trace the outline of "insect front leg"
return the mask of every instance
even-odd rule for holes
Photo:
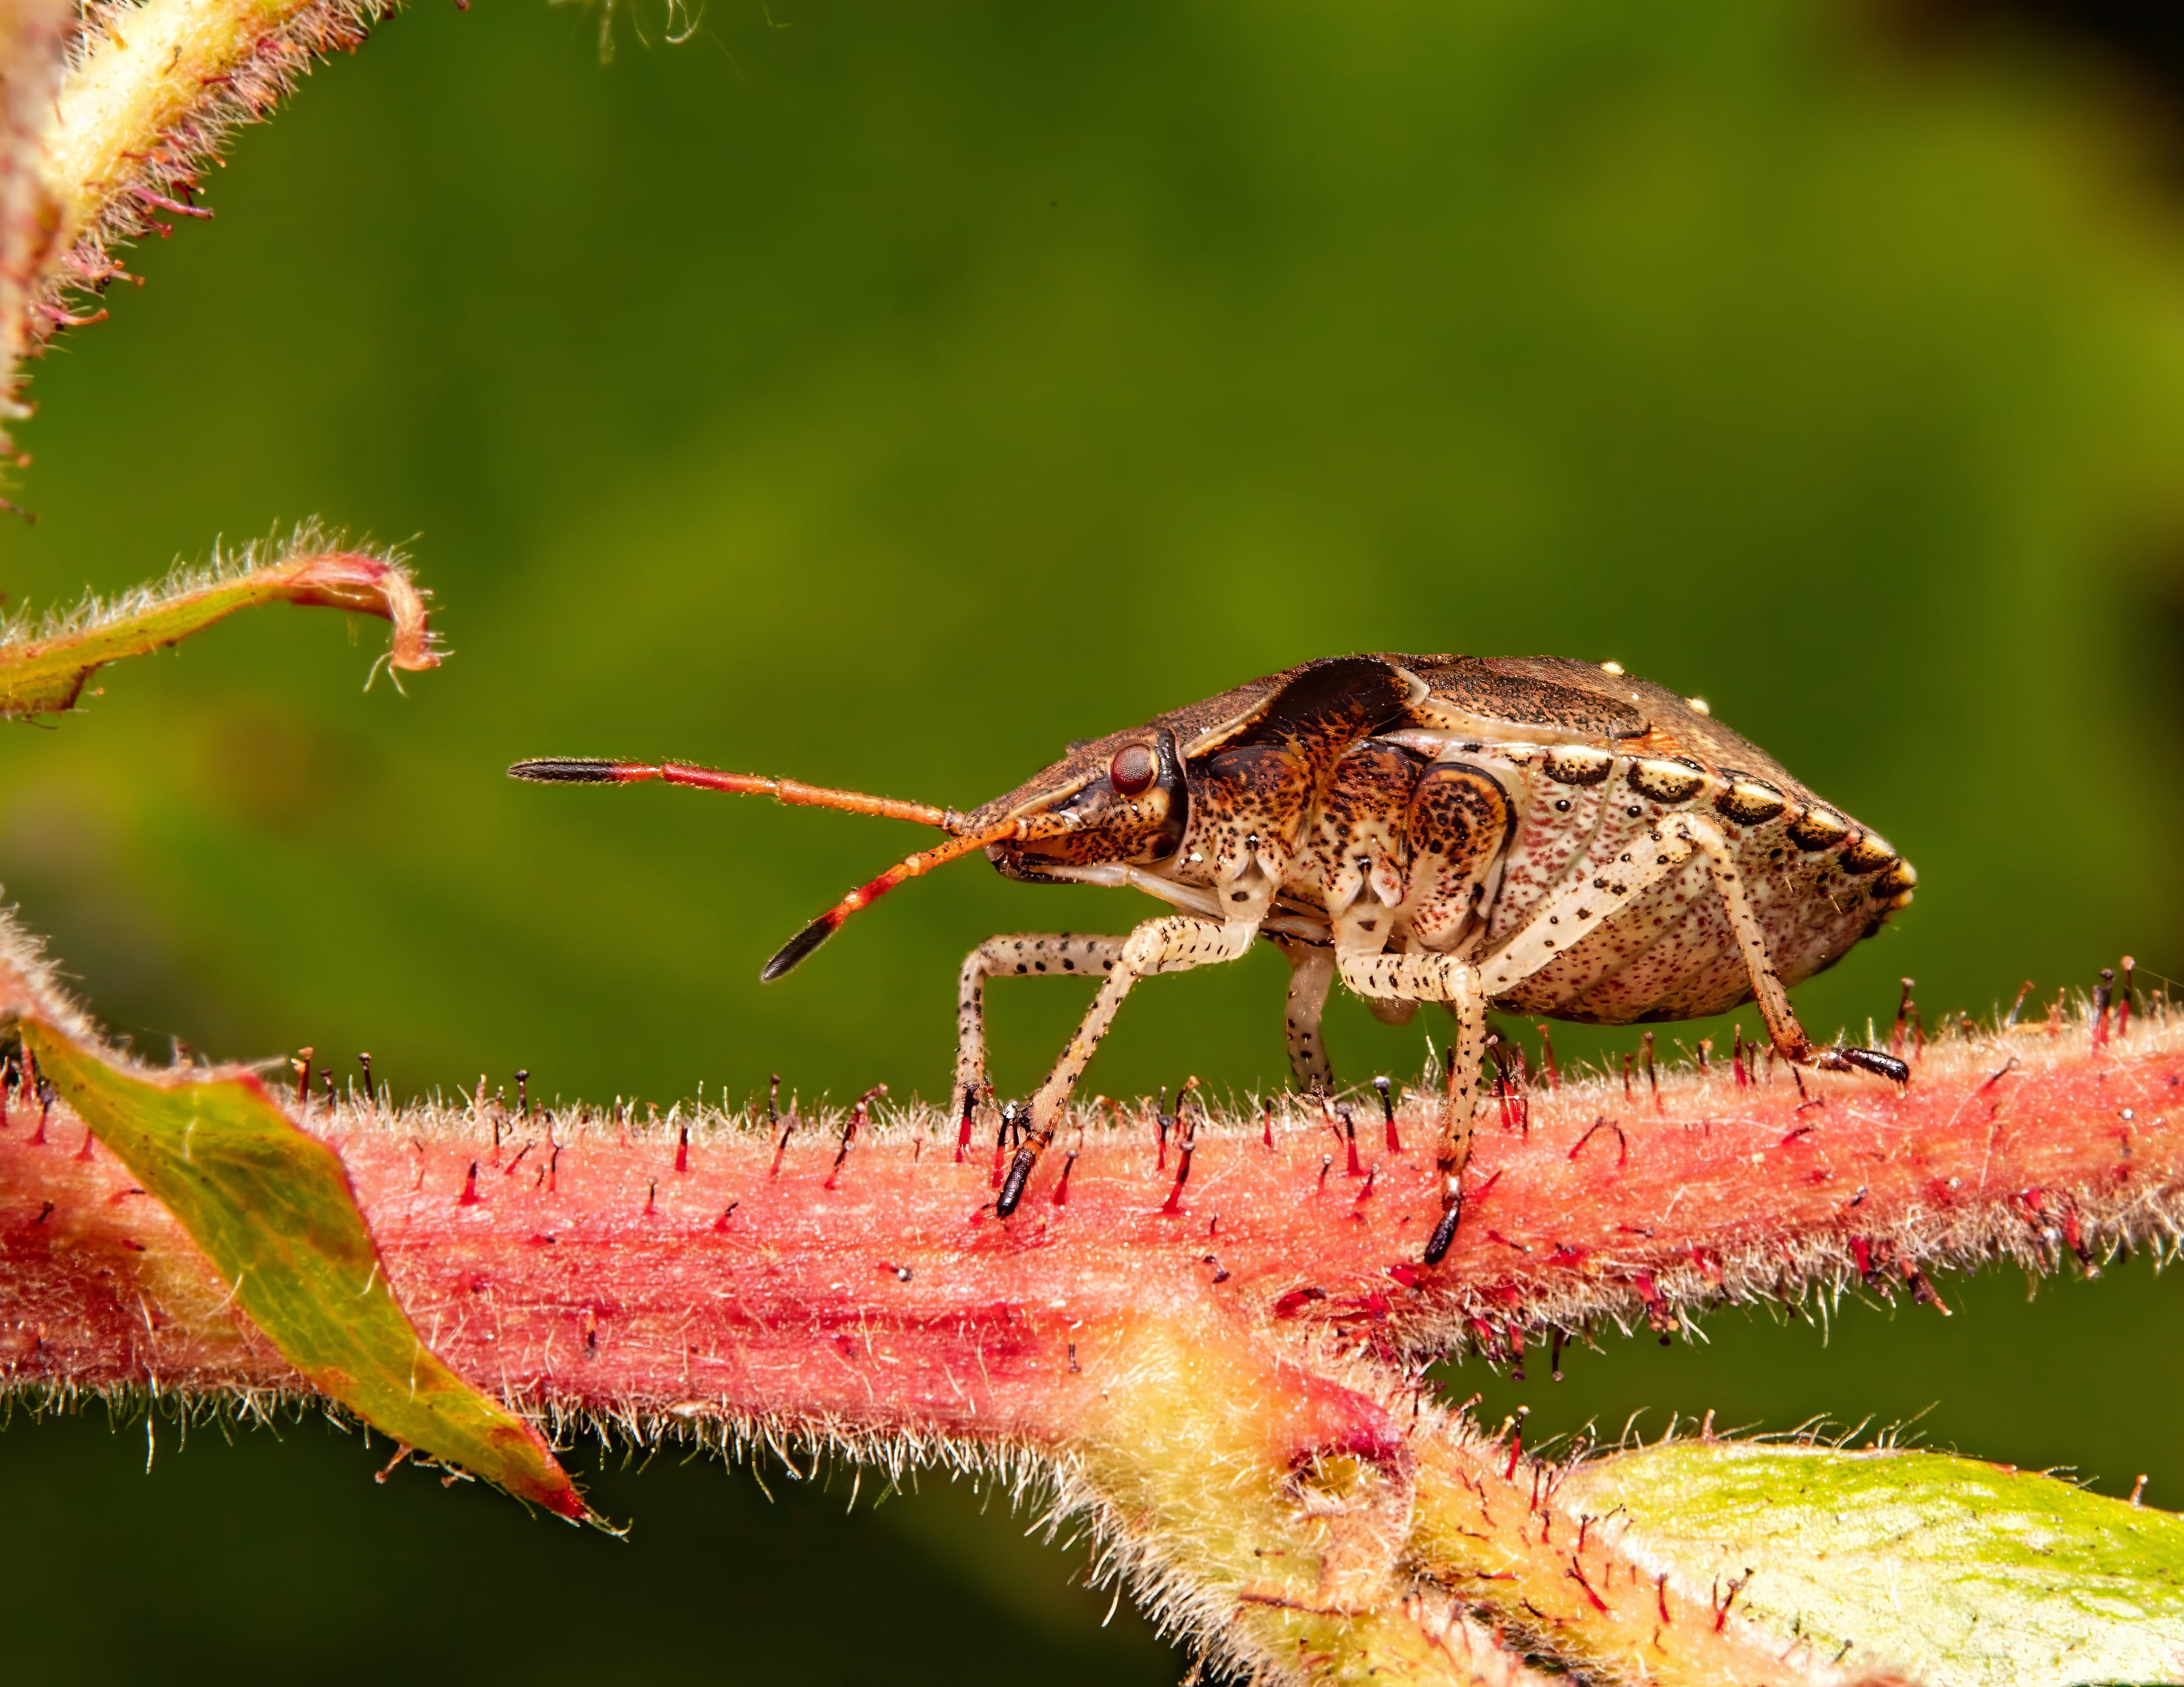
[[[1249,951],[1259,932],[1256,921],[1217,922],[1183,915],[1146,921],[1130,933],[1085,1018],[1030,1104],[1030,1133],[1013,1159],[996,1204],[996,1213],[1006,1218],[1019,1205],[1040,1152],[1053,1139],[1060,1113],[1128,992],[1139,977],[1235,960]]]
[[[1344,983],[1368,1001],[1446,1002],[1456,1016],[1456,1046],[1449,1051],[1447,1116],[1442,1120],[1435,1169],[1440,1178],[1440,1218],[1426,1242],[1426,1264],[1439,1266],[1456,1237],[1457,1222],[1463,1215],[1463,1166],[1471,1157],[1471,1123],[1479,1109],[1479,1063],[1486,1057],[1486,993],[1479,984],[1479,968],[1451,955],[1382,955],[1347,948],[1334,952]]]
[[[959,975],[958,1046],[954,1094],[967,1122],[987,1084],[983,1001],[985,981],[991,977],[1024,976],[1103,977],[1112,972],[1122,958],[1127,939],[1122,936],[1061,934],[1000,935],[983,942],[966,956]]]
[[[1286,1006],[1285,1027],[1289,1056],[1296,1083],[1307,1093],[1329,1094],[1333,1088],[1333,1076],[1321,1029],[1325,1003],[1335,973],[1334,953],[1327,945],[1284,938],[1277,941],[1292,969]]]

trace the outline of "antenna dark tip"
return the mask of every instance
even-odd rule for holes
[[[773,983],[796,967],[830,936],[840,922],[840,916],[833,911],[813,921],[782,948],[765,964],[760,974],[761,983]]]
[[[549,758],[520,761],[508,767],[509,777],[532,782],[619,782],[619,764],[605,759]]]

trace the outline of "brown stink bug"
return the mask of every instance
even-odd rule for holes
[[[1018,1206],[1080,1074],[1138,978],[1236,959],[1264,938],[1289,958],[1288,1050],[1299,1083],[1323,1090],[1332,1081],[1318,1027],[1336,977],[1397,1022],[1425,1000],[1446,1003],[1457,1022],[1439,1161],[1444,1211],[1424,1252],[1436,1264],[1456,1233],[1490,1007],[1590,1022],[1624,1023],[1713,1016],[1755,998],[1777,1051],[1795,1063],[1908,1078],[1903,1063],[1869,1049],[1814,1047],[1792,1013],[1785,989],[1830,965],[1910,899],[1915,874],[1886,843],[1816,798],[1769,756],[1711,718],[1704,704],[1604,665],[1567,660],[1373,654],[1312,661],[1104,738],[1085,741],[1017,789],[968,813],[682,765],[549,759],[516,764],[513,776],[551,782],[666,782],[914,820],[951,834],[846,896],[766,964],[764,979],[784,975],[852,914],[901,881],[980,848],[1009,878],[1137,887],[1174,909],[1122,936],[1026,935],[994,938],[974,949],[961,967],[956,1091],[967,1116],[985,1089],[983,985],[993,975],[1097,976],[1103,983],[1082,1025],[1037,1093],[996,1205],[1005,1217]]]

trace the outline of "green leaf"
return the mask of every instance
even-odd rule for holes
[[[19,623],[0,636],[0,715],[20,717],[73,708],[92,672],[106,662],[148,653],[173,644],[242,608],[270,602],[336,608],[378,615],[393,624],[393,643],[385,660],[394,669],[417,671],[437,666],[442,658],[430,629],[423,596],[401,561],[363,552],[323,548],[315,532],[307,527],[293,536],[277,560],[260,564],[255,548],[207,571],[176,575],[158,587],[142,587],[109,604],[90,600],[78,610],[35,629]]]
[[[147,1075],[120,1071],[41,1020],[26,1016],[20,1022],[25,1046],[63,1099],[209,1256],[243,1309],[308,1381],[395,1439],[573,1519],[589,1516],[582,1500],[534,1428],[458,1377],[423,1344],[393,1293],[341,1161],[332,1150],[294,1126],[254,1076]]]
[[[1815,1663],[1842,1657],[1851,1674],[1889,1668],[1932,1687],[2071,1687],[2071,1684],[2184,1682],[2184,1518],[2092,1494],[2060,1480],[1951,1455],[1882,1449],[1847,1452],[1821,1445],[1681,1442],[1608,1458],[1574,1473],[1558,1498],[1598,1518],[1627,1507],[1629,1547],[1690,1591],[1721,1601],[1741,1582],[1731,1610]]]

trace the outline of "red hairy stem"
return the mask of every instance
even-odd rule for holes
[[[1438,1202],[1425,1154],[1377,1156],[1358,1184],[1333,1178],[1318,1107],[1192,1122],[1172,1179],[1144,1137],[1080,1115],[1081,1144],[1010,1220],[997,1219],[986,1170],[945,1154],[953,1111],[821,1120],[795,1139],[712,1114],[632,1132],[620,1117],[526,1116],[497,1175],[479,1174],[509,1121],[494,1105],[387,1112],[317,1103],[302,1122],[339,1151],[388,1277],[425,1344],[467,1379],[554,1419],[613,1420],[629,1434],[815,1439],[896,1465],[939,1451],[987,1462],[1037,1455],[1058,1510],[1090,1509],[1113,1565],[1130,1566],[1158,1613],[1196,1634],[1217,1662],[1273,1679],[1540,1683],[1527,1653],[1590,1675],[1713,1687],[1836,1684],[1838,1671],[1785,1664],[1780,1639],[1676,1572],[1660,1572],[1557,1497],[1568,1473],[1441,1411],[1397,1361],[1468,1339],[1511,1356],[1536,1334],[1600,1314],[1667,1328],[1707,1300],[1864,1280],[1938,1305],[1925,1270],[2005,1254],[2047,1267],[2139,1239],[2169,1245],[2184,1217],[2184,1028],[2160,1011],[2098,1043],[2083,1019],[1930,1044],[1905,1093],[1853,1074],[1736,1083],[1730,1072],[1663,1073],[1658,1103],[1632,1112],[1608,1079],[1568,1081],[1476,1143],[1462,1229],[1444,1266],[1418,1261]],[[0,1138],[0,1384],[51,1395],[139,1388],[215,1400],[307,1391],[183,1233],[103,1149],[84,1154],[67,1119],[41,1137],[22,1093]],[[1438,1133],[1437,1102],[1409,1098],[1396,1116],[1422,1140]]]
[[[640,1134],[564,1114],[535,1124],[559,1149],[533,1175],[471,1178],[493,1127],[476,1110],[421,1109],[399,1116],[315,1104],[304,1122],[340,1150],[398,1294],[425,1339],[462,1374],[549,1409],[726,1412],[983,1438],[1062,1439],[1096,1384],[1102,1332],[1156,1317],[1181,1328],[1317,1332],[1387,1356],[1607,1315],[1664,1327],[1704,1302],[1864,1276],[1884,1284],[2000,1254],[2047,1265],[2170,1234],[2184,1182],[2184,1024],[2157,1012],[2096,1049],[2083,1022],[1932,1043],[1904,1092],[1859,1075],[1789,1075],[1739,1088],[1728,1074],[1662,1073],[1659,1110],[1626,1107],[1608,1081],[1572,1081],[1531,1100],[1526,1133],[1481,1121],[1457,1242],[1440,1268],[1419,1261],[1437,1208],[1428,1155],[1376,1158],[1371,1200],[1322,1176],[1326,1143],[1317,1109],[1273,1110],[1270,1151],[1257,1117],[1199,1124],[1187,1199],[1178,1213],[1149,1144],[1088,1112],[1065,1203],[1029,1199],[1011,1221],[996,1220],[985,1166],[952,1159],[953,1115],[913,1109],[869,1127],[836,1177],[840,1122],[787,1144],[709,1115],[690,1135],[686,1175],[672,1177],[680,1133]],[[246,1328],[206,1262],[108,1155],[79,1155],[81,1132],[59,1107],[42,1144],[20,1105],[0,1135],[0,1382],[62,1387],[266,1388],[293,1383],[276,1354]],[[1398,1116],[1423,1140],[1439,1129],[1434,1103],[1408,1097]],[[1577,1148],[1613,1122],[1618,1151]]]

